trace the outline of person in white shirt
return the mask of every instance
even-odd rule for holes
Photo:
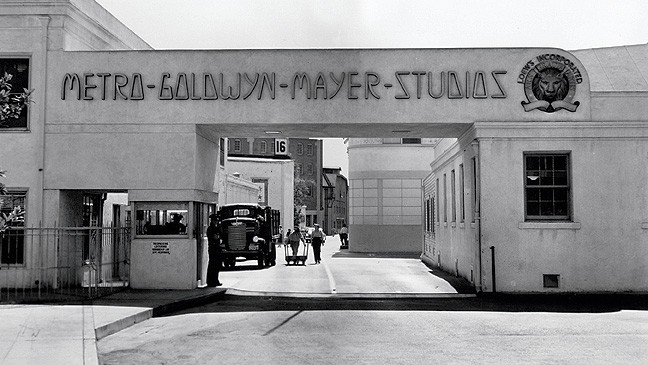
[[[324,243],[326,239],[326,236],[320,228],[318,224],[314,224],[314,230],[312,234],[312,240],[311,244],[313,248],[314,257],[315,261],[315,265],[321,263],[321,247]]]
[[[343,224],[342,228],[341,228],[339,233],[342,246],[344,246],[348,247],[348,229],[346,225],[347,224]]]

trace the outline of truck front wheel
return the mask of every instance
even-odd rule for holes
[[[260,254],[258,258],[258,268],[262,269],[264,266],[264,258],[263,254]]]

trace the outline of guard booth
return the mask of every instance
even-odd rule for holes
[[[131,250],[131,287],[138,289],[193,289],[205,282],[206,278],[207,256],[207,244],[206,231],[208,224],[208,216],[216,211],[216,204],[208,202],[184,201],[134,201],[131,206],[134,212],[132,245]]]

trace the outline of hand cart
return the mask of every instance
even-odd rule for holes
[[[296,265],[298,264],[305,265],[308,255],[308,245],[302,241],[299,244],[297,251],[297,255],[292,255],[292,249],[289,243],[284,244],[286,265],[292,264]]]

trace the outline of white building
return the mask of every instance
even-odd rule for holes
[[[226,136],[268,137],[441,138],[437,145],[423,146],[414,154],[397,151],[399,147],[387,147],[390,153],[377,155],[373,146],[352,146],[349,151],[364,162],[350,162],[351,201],[350,241],[358,251],[421,251],[423,260],[474,281],[477,290],[517,292],[648,291],[648,164],[644,161],[648,155],[648,45],[641,45],[569,52],[551,48],[466,49],[420,49],[155,51],[92,0],[0,2],[0,66],[16,74],[15,84],[33,89],[35,101],[20,119],[0,128],[0,154],[10,197],[2,197],[2,212],[14,205],[26,206],[26,226],[80,227],[100,224],[104,193],[127,194],[131,214],[130,285],[135,288],[195,288],[204,276],[204,234],[208,218],[226,191]],[[0,283],[59,286],[61,273],[41,270],[63,262],[55,246],[2,238]],[[66,252],[73,266],[97,259],[84,245]],[[174,217],[182,217],[184,229],[171,232],[165,226]]]
[[[249,181],[255,186],[256,193],[253,201],[238,201],[228,196],[227,203],[237,203],[246,202],[257,203],[263,206],[270,206],[272,209],[279,210],[281,215],[281,224],[285,229],[290,228],[294,225],[294,206],[293,202],[294,192],[294,160],[281,160],[264,158],[246,157],[228,157],[227,167],[231,174],[237,175],[242,179]]]
[[[421,252],[422,213],[421,187],[423,178],[429,173],[429,163],[434,157],[434,147],[438,139],[404,138],[351,138],[348,142],[349,164],[349,220],[350,252]]]
[[[516,122],[478,121],[457,139],[445,140],[436,147],[437,158],[431,162],[431,172],[425,180],[426,227],[424,233],[423,260],[471,280],[479,290],[511,292],[604,292],[648,290],[648,163],[648,131],[646,124],[648,93],[648,70],[643,66],[648,56],[648,44],[577,51],[572,54],[583,62],[582,75],[590,80],[590,118],[581,122],[568,121],[558,117],[554,121]],[[572,89],[587,85],[568,75],[560,80],[571,88],[565,98],[571,98]],[[535,57],[536,68],[542,71],[543,61]],[[565,110],[556,110],[552,115],[565,116]],[[525,75],[525,68],[520,68],[520,79]]]

